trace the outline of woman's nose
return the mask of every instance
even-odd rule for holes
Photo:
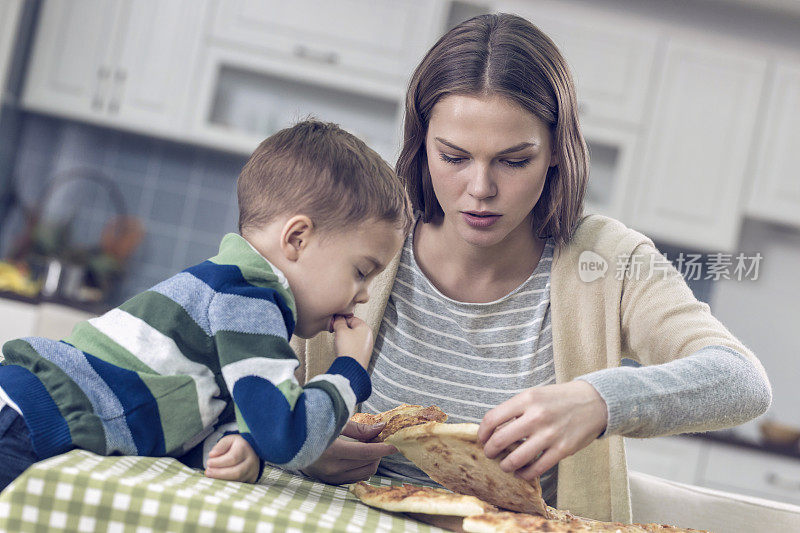
[[[491,197],[496,194],[496,187],[491,175],[489,167],[485,165],[475,165],[475,169],[468,185],[468,193],[473,197],[479,199],[483,199]]]

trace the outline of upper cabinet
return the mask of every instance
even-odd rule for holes
[[[204,18],[205,2],[193,0],[178,0],[167,2],[156,0],[74,0],[67,2],[48,0],[43,4],[23,96],[23,105],[30,109],[157,134],[177,130],[185,120],[185,105],[190,88],[192,71],[200,41],[200,29]]]
[[[755,139],[755,129],[767,64],[766,58],[749,54],[732,43],[717,44],[706,41],[685,38],[672,40],[667,48],[665,61],[653,102],[654,114],[645,137],[642,163],[636,179],[633,226],[654,238],[692,248],[719,251],[733,251],[737,243],[742,213],[742,193],[748,161]]]
[[[365,77],[382,79],[392,82],[404,82],[430,43],[430,38],[438,32],[446,2],[425,0],[400,0],[386,1],[364,0],[292,0],[228,0],[215,2],[212,27],[212,38],[219,43],[227,43],[256,51],[269,53],[299,65],[311,65],[317,68],[322,76],[338,72],[347,72],[353,80]]]
[[[763,120],[747,210],[748,214],[772,221],[792,224],[800,226],[800,59],[793,60],[783,59],[779,60],[772,74],[768,103]]]
[[[338,123],[364,140],[388,161],[394,162],[398,153],[405,88],[416,64],[441,31],[448,7],[448,2],[424,0],[297,0],[290,2],[274,0],[229,0],[212,3],[209,34],[198,66],[197,89],[192,105],[194,110],[190,136],[200,142],[249,155],[263,138],[309,115]]]

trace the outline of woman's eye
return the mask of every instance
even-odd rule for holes
[[[466,158],[460,157],[456,157],[450,156],[444,153],[440,153],[440,159],[444,162],[451,164],[457,164],[463,161]]]
[[[358,269],[356,269],[357,276],[359,280],[363,280],[367,277]]]
[[[504,161],[507,166],[514,168],[522,168],[528,165],[530,161],[528,157],[523,159],[511,160],[506,160]]]

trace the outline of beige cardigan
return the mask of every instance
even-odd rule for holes
[[[551,275],[551,315],[556,382],[563,383],[590,372],[619,365],[622,357],[634,359],[645,365],[659,364],[687,356],[708,345],[720,345],[729,347],[751,359],[766,379],[766,373],[756,357],[712,316],[707,305],[697,301],[679,273],[671,267],[666,277],[658,268],[651,273],[651,258],[662,259],[650,239],[614,220],[597,215],[590,215],[583,218],[569,244],[555,251]],[[630,522],[631,508],[623,439],[617,435],[597,440],[582,450],[559,462],[557,506],[579,515],[597,519]],[[292,344],[299,358],[298,380],[303,384],[310,378],[326,371],[334,359],[332,335],[324,333],[304,342],[295,338]],[[376,337],[399,263],[399,254],[374,282],[369,302],[356,308],[356,313],[372,327]],[[589,250],[603,257],[609,266],[604,276],[594,281],[584,283],[579,276],[578,265],[580,253]],[[618,273],[619,258],[640,266],[640,273],[623,279]],[[691,430],[711,430],[719,427],[698,427]]]

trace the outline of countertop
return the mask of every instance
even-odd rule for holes
[[[701,439],[745,449],[767,453],[800,460],[800,448],[793,446],[781,446],[756,440],[739,435],[735,429],[699,433],[691,433],[680,435],[689,438]]]

